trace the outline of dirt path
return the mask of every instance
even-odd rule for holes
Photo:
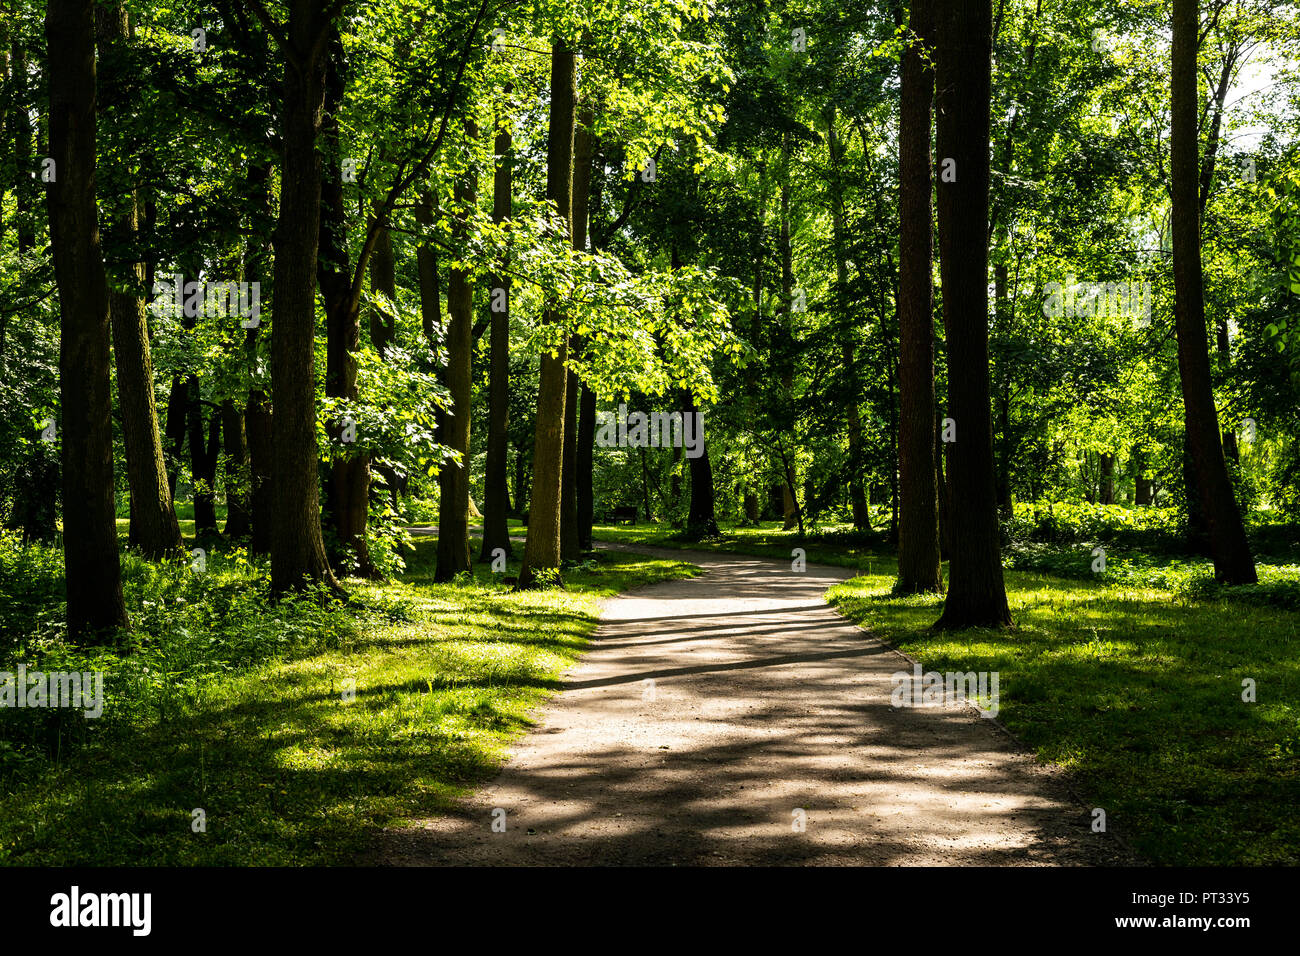
[[[1091,832],[1089,810],[1074,800],[1058,775],[1034,762],[1002,729],[967,707],[890,708],[891,675],[912,664],[822,603],[825,589],[851,572],[817,565],[795,574],[788,563],[759,558],[636,548],[701,565],[707,572],[697,578],[654,585],[611,600],[589,650],[499,776],[453,815],[382,833],[373,862],[401,865],[1098,864],[1131,862],[1113,838]],[[506,832],[492,831],[494,808],[505,809]]]

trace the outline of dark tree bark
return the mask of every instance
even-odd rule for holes
[[[506,275],[498,274],[492,280],[489,306],[490,314],[489,417],[484,486],[484,527],[480,561],[491,561],[494,550],[502,549],[507,556],[513,555],[508,528],[509,497],[508,484],[509,374],[509,320],[510,284]],[[501,224],[509,219],[511,213],[513,148],[512,137],[508,127],[502,126],[495,136],[494,151],[498,158],[493,181],[493,221]],[[502,302],[495,301],[499,293]]]
[[[186,436],[189,394],[188,380],[178,375],[173,375],[169,393],[165,426],[166,449],[164,463],[167,471],[168,493],[174,498],[176,491]]]
[[[1172,238],[1175,291],[1175,312],[1180,376],[1184,400],[1186,440],[1196,478],[1201,505],[1208,524],[1214,555],[1216,579],[1230,584],[1253,583],[1258,578],[1224,459],[1217,412],[1212,391],[1204,304],[1200,240],[1199,173],[1197,131],[1198,93],[1198,5],[1196,0],[1173,0],[1173,34],[1171,64],[1171,162]]]
[[[539,571],[553,569],[558,573],[561,559],[561,492],[567,376],[567,342],[561,342],[556,354],[545,353],[540,358],[539,391],[534,443],[533,477],[525,553],[518,586],[524,588],[536,585]],[[547,197],[571,224],[573,149],[575,119],[576,79],[574,53],[561,37],[553,41],[551,57],[551,96],[547,177]],[[558,321],[553,309],[548,309],[543,321],[550,323]]]
[[[713,474],[705,434],[704,423],[702,417],[695,423],[701,452],[697,457],[687,459],[690,475],[690,501],[686,529],[686,539],[695,541],[718,536],[719,532],[715,516],[715,491]],[[682,401],[687,414],[696,415],[699,411],[692,393],[683,392]]]
[[[277,595],[315,581],[338,589],[327,560],[321,526],[315,400],[315,299],[322,174],[317,148],[324,101],[324,35],[328,26],[323,0],[290,0],[288,22],[284,37],[284,73],[281,118],[282,162],[279,218],[275,233],[274,314],[272,325],[272,378],[275,409],[272,421],[274,465],[273,474],[274,525],[272,539],[272,591]]]
[[[581,552],[578,493],[578,475],[579,399],[582,386],[576,374],[571,371],[567,374],[565,407],[566,413],[562,470],[561,525],[561,556],[563,560],[576,560]],[[586,251],[589,208],[588,198],[592,163],[592,138],[590,128],[595,119],[591,107],[584,107],[575,124],[571,208],[572,242],[574,250]],[[569,343],[570,354],[575,354],[581,347],[581,342],[574,336]]]
[[[448,316],[446,385],[452,400],[452,408],[444,419],[440,441],[461,455],[460,463],[445,463],[439,477],[439,528],[435,581],[447,581],[471,568],[471,560],[468,537],[470,440],[471,431],[470,414],[472,394],[471,362],[472,358],[473,291],[468,273],[454,267],[449,272],[447,303]],[[456,184],[456,199],[467,207],[477,202],[476,180],[471,172]],[[456,229],[459,235],[465,236],[467,214],[462,210],[457,216]],[[472,122],[466,122],[467,137],[474,140],[478,130]]]
[[[183,546],[165,465],[154,398],[153,375],[147,319],[145,265],[133,256],[120,270],[108,292],[121,419],[131,503],[130,542],[152,560],[180,552]],[[97,7],[96,16],[103,86],[111,93],[120,74],[119,62],[128,41],[129,27],[126,10],[119,2],[110,7]],[[135,251],[138,245],[138,194],[132,187],[111,207],[108,216],[111,244],[118,249]]]
[[[248,492],[249,476],[248,443],[246,439],[244,415],[232,398],[222,402],[220,415],[223,443],[226,459],[225,494],[227,505],[227,515],[224,533],[229,539],[236,540],[247,538],[252,532],[251,504]]]
[[[578,377],[570,370],[566,375],[565,396],[565,415],[563,439],[561,475],[561,561],[572,561],[577,559],[580,553],[577,512],[577,441],[579,386]],[[574,354],[579,344],[571,336],[568,346],[569,354]]]
[[[272,481],[272,471],[274,458],[272,412],[269,400],[264,391],[255,388],[250,390],[245,411],[245,426],[248,443],[251,487],[252,525],[251,554],[270,555],[274,522],[274,499]]]
[[[201,399],[200,384],[196,376],[189,376],[188,383],[187,425],[193,493],[195,532],[197,537],[216,534],[218,530],[215,508],[215,486],[220,437],[219,432],[219,416],[213,412],[205,422],[204,415],[204,404]]]
[[[593,468],[597,397],[592,390],[580,385],[577,448],[577,475],[576,479],[579,543],[581,550],[590,550],[593,546],[594,501]]]
[[[55,180],[48,184],[47,198],[52,252],[60,312],[60,398],[62,418],[62,485],[68,633],[73,640],[92,642],[127,624],[115,520],[110,384],[110,314],[95,200],[96,162],[96,78],[93,0],[49,0],[44,26],[50,55],[48,69],[50,154],[55,164]]]
[[[900,220],[898,317],[900,345],[900,431],[899,442],[900,504],[897,590],[902,594],[940,592],[943,588],[940,555],[934,384],[931,182],[931,108],[934,80],[932,65],[934,24],[933,0],[912,0],[909,44],[903,53],[899,137],[900,168],[899,207]]]
[[[359,399],[356,354],[360,347],[361,332],[360,307],[348,244],[338,117],[345,93],[346,73],[342,40],[332,27],[325,76],[325,91],[321,131],[326,159],[321,183],[320,255],[317,261],[317,279],[326,314],[326,396],[351,402]],[[379,577],[368,552],[367,535],[370,481],[370,458],[353,448],[337,452],[330,465],[326,488],[325,526],[333,532],[334,552],[331,556],[338,574],[353,572],[365,578]],[[387,230],[380,230],[371,264],[372,289],[391,295],[396,294],[392,262],[386,263],[382,248],[388,237]],[[384,342],[385,319],[370,317],[371,338],[378,335],[377,348]],[[341,419],[328,422],[326,430],[332,440],[338,442],[346,426]],[[392,258],[390,245],[386,258]]]
[[[417,248],[417,270],[420,290],[422,330],[431,350],[437,353],[443,328],[439,263],[436,248],[429,243],[423,241]],[[425,227],[431,227],[434,222],[434,204],[428,194],[423,194],[416,205],[415,214],[416,222]]]
[[[955,181],[938,183],[938,222],[949,388],[949,415],[957,424],[956,441],[947,445],[952,545],[948,591],[937,629],[957,629],[976,626],[998,628],[1011,624],[1003,578],[995,489],[991,413],[988,338],[988,230],[991,39],[991,0],[954,0],[939,6],[937,20],[937,156],[955,161]]]
[[[1114,504],[1114,455],[1109,453],[1101,453],[1100,458],[1100,477],[1099,502],[1104,505]]]

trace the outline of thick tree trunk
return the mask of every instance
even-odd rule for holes
[[[1171,65],[1171,163],[1172,237],[1175,292],[1175,323],[1178,341],[1179,366],[1185,409],[1186,441],[1213,546],[1216,580],[1234,584],[1256,582],[1255,567],[1224,460],[1217,413],[1212,392],[1204,306],[1199,221],[1197,121],[1198,105],[1198,5],[1196,0],[1173,0],[1173,35]]]
[[[62,486],[68,634],[74,641],[96,642],[106,631],[127,626],[115,518],[110,385],[110,314],[95,200],[96,162],[96,84],[93,3],[89,0],[48,0],[45,29],[50,56],[48,66],[50,153],[57,174],[47,191],[51,244],[60,313],[60,398],[62,418]]]
[[[534,445],[532,496],[524,558],[519,579],[519,588],[530,587],[537,583],[538,572],[554,569],[557,580],[561,557],[561,492],[567,376],[567,342],[561,342],[557,354],[544,353],[540,358],[539,390]],[[576,78],[574,53],[562,38],[553,41],[551,60],[551,98],[548,148],[547,197],[571,223],[573,148],[575,118]],[[551,324],[558,318],[549,308],[543,320]]]
[[[490,313],[489,417],[484,486],[484,527],[480,561],[491,561],[495,549],[503,549],[506,555],[513,555],[508,528],[509,497],[508,486],[509,370],[509,324],[510,284],[507,276],[499,273],[492,281],[489,305]],[[510,130],[503,125],[496,135],[494,145],[497,162],[493,183],[493,221],[500,224],[511,218],[513,146]]]
[[[468,532],[470,443],[471,428],[470,417],[472,393],[471,363],[472,357],[473,291],[468,272],[454,267],[449,272],[447,307],[448,314],[446,383],[453,406],[444,418],[440,441],[461,455],[459,463],[445,463],[439,477],[439,528],[435,581],[448,581],[471,568]],[[474,176],[471,172],[456,184],[456,199],[466,206],[473,206],[478,198]],[[456,230],[463,238],[466,229],[467,213],[463,211],[457,214]],[[477,127],[467,120],[466,131],[469,140],[477,137]]]
[[[955,161],[955,181],[938,183],[938,209],[941,273],[949,380],[949,415],[957,424],[956,441],[948,444],[948,476],[951,498],[952,553],[945,609],[935,628],[1002,627],[1011,623],[1004,585],[995,494],[988,345],[988,234],[991,32],[991,0],[955,0],[940,7],[937,19],[937,154],[941,161]]]
[[[183,546],[165,466],[155,400],[145,295],[145,263],[131,260],[122,267],[108,293],[124,447],[131,501],[130,542],[152,560],[179,553]],[[104,87],[111,92],[120,71],[119,64],[128,40],[129,28],[126,10],[119,1],[111,7],[96,8],[96,23]],[[108,214],[111,244],[119,250],[135,250],[138,242],[138,191],[131,187]]]
[[[900,218],[898,319],[900,344],[900,423],[899,444],[900,504],[897,590],[902,594],[940,592],[943,588],[940,555],[934,384],[931,182],[931,105],[934,81],[932,61],[934,22],[933,0],[912,0],[909,44],[903,54],[899,134],[900,174],[899,211]]]
[[[326,556],[321,525],[315,397],[315,299],[322,177],[317,149],[324,99],[324,65],[319,39],[326,26],[322,0],[289,0],[281,116],[282,161],[279,217],[275,234],[274,311],[272,326],[272,378],[275,409],[272,421],[274,465],[273,478],[274,524],[272,539],[272,591],[277,595],[315,581],[338,588]]]

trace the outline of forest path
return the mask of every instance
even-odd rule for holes
[[[589,648],[496,779],[462,803],[457,813],[381,833],[369,862],[397,865],[787,865],[1109,864],[1133,862],[1113,838],[1091,832],[1089,811],[1075,800],[1059,774],[1037,763],[1003,729],[965,705],[891,709],[891,674],[912,669],[911,661],[840,616],[821,599],[826,588],[852,575],[847,569],[811,565],[795,574],[787,562],[755,557],[601,544],[605,547],[691,562],[706,570],[698,577],[648,586],[610,600]],[[506,810],[505,832],[492,831],[494,808]]]

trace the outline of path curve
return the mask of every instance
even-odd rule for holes
[[[1037,762],[997,725],[964,706],[892,709],[890,676],[912,662],[843,618],[821,598],[827,587],[852,575],[847,569],[812,565],[798,574],[785,562],[755,557],[601,544],[698,564],[703,575],[646,587],[609,600],[591,645],[497,778],[449,815],[381,833],[372,861],[397,865],[897,865],[1120,864],[1133,862],[1112,837],[1091,832],[1091,814],[1072,795],[1061,775]],[[493,809],[506,810],[506,832],[492,831]]]

